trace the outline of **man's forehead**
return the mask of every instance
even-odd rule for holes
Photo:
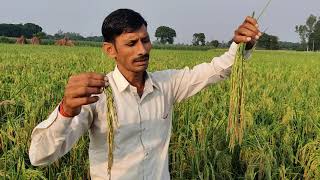
[[[142,27],[137,30],[132,32],[125,32],[120,35],[119,38],[124,39],[134,39],[148,36],[147,28],[143,25]]]

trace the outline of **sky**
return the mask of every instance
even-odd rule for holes
[[[102,23],[105,17],[114,10],[121,8],[129,8],[138,12],[145,18],[148,23],[148,31],[152,40],[155,40],[154,34],[157,27],[164,25],[175,29],[177,36],[174,43],[191,43],[193,34],[201,32],[205,33],[207,42],[215,39],[222,41],[229,41],[233,36],[234,31],[244,20],[246,16],[251,15],[254,10],[258,15],[268,1],[266,0],[194,0],[120,0],[115,1],[105,0],[22,0],[0,0],[0,23],[26,23],[30,22],[40,25],[47,34],[53,34],[61,30],[64,32],[77,32],[84,36],[100,36]],[[305,24],[307,18],[311,14],[320,17],[320,0],[272,0],[270,5],[259,21],[261,32],[267,28],[267,33],[278,36],[281,41],[299,42],[299,38],[295,30],[295,25]]]

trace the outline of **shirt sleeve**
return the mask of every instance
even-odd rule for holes
[[[172,70],[171,75],[171,79],[170,79],[172,86],[173,90],[174,102],[180,102],[185,99],[195,94],[207,86],[211,84],[216,83],[228,77],[229,77],[238,47],[238,44],[233,42],[230,47],[229,50],[219,57],[214,57],[210,63],[204,63],[194,66],[193,69],[186,68],[179,70]],[[251,54],[251,50],[245,52],[245,59],[249,58]]]
[[[71,118],[62,116],[59,112],[59,106],[57,106],[53,112],[49,115],[48,119],[42,122],[35,127],[31,135],[31,143],[29,151],[29,157],[32,165],[36,166],[48,164],[56,160],[66,154],[78,140],[89,128],[93,120],[93,111],[91,105],[82,106],[81,113],[76,116]]]

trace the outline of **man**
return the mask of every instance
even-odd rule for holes
[[[81,135],[89,130],[90,142],[89,152],[90,166],[90,172],[92,179],[108,179],[108,150],[106,116],[107,111],[106,102],[106,95],[101,91],[106,84],[111,86],[115,101],[119,125],[115,130],[115,139],[114,158],[111,173],[112,179],[128,179],[132,180],[141,179],[170,179],[168,161],[168,149],[171,132],[173,105],[195,94],[205,87],[228,77],[235,57],[238,42],[246,42],[248,49],[252,48],[256,40],[261,36],[255,19],[247,17],[244,23],[235,31],[234,42],[226,53],[219,57],[213,59],[211,63],[205,63],[197,65],[193,69],[185,68],[181,70],[169,70],[150,73],[146,71],[148,66],[149,54],[152,47],[147,30],[147,23],[140,14],[128,9],[119,9],[107,16],[103,23],[102,32],[104,38],[103,51],[116,61],[116,66],[113,72],[108,73],[106,79],[104,74],[92,73],[87,73],[71,76],[65,89],[63,100],[50,116],[33,130],[32,139],[29,155],[32,165],[44,165],[54,161],[68,152]]]

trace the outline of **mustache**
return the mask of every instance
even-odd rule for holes
[[[149,54],[145,54],[145,55],[140,56],[134,59],[135,62],[144,61],[150,60],[149,59]]]

